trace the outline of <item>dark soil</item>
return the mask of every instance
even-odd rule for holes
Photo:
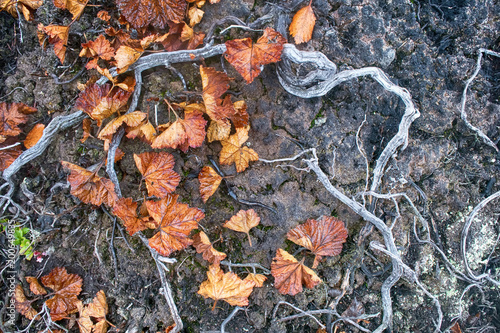
[[[479,202],[499,189],[500,158],[492,148],[485,145],[460,119],[460,102],[465,82],[474,72],[479,47],[500,52],[500,0],[394,0],[390,1],[312,0],[317,19],[312,40],[298,49],[321,51],[342,70],[372,66],[381,67],[394,82],[408,90],[422,115],[411,126],[408,147],[389,162],[380,193],[406,192],[434,228],[431,237],[458,269],[464,271],[460,251],[460,238],[465,219]],[[293,297],[279,294],[270,275],[263,288],[254,289],[246,312],[239,312],[226,327],[226,332],[316,332],[320,326],[308,317],[282,322],[276,320],[296,312],[283,306],[273,318],[273,311],[278,301],[287,301],[304,310],[326,309],[338,293],[347,267],[353,267],[346,295],[337,307],[340,314],[356,299],[363,304],[366,315],[382,312],[380,287],[391,272],[380,267],[391,263],[386,257],[367,248],[370,241],[383,241],[375,231],[366,239],[361,252],[357,242],[365,221],[327,192],[312,174],[290,168],[279,168],[255,161],[245,172],[237,174],[233,166],[223,168],[237,197],[274,207],[277,214],[263,208],[243,205],[231,198],[223,185],[204,205],[200,197],[197,176],[202,167],[210,164],[208,156],[218,156],[221,144],[211,143],[185,153],[169,150],[176,159],[175,171],[183,178],[176,191],[181,201],[204,210],[206,216],[199,224],[219,249],[234,263],[258,263],[269,268],[278,247],[293,253],[300,247],[286,240],[286,232],[309,219],[331,214],[344,221],[350,233],[341,256],[325,257],[315,271],[324,282]],[[90,301],[100,289],[105,291],[109,302],[108,320],[116,326],[110,332],[159,332],[173,323],[167,303],[160,292],[161,284],[153,258],[139,238],[125,235],[129,247],[104,210],[84,204],[70,194],[60,160],[88,167],[104,159],[103,142],[92,137],[82,144],[82,126],[61,133],[43,156],[21,169],[14,179],[36,195],[32,200],[16,189],[14,200],[28,212],[36,251],[50,253],[41,263],[20,257],[17,263],[18,280],[26,286],[24,276],[43,276],[59,265],[84,278],[81,300]],[[317,148],[323,170],[332,177],[332,182],[347,195],[361,201],[359,194],[365,189],[366,163],[356,144],[356,132],[365,118],[359,137],[371,171],[382,149],[397,131],[404,107],[401,101],[369,78],[343,83],[321,98],[303,99],[287,93],[278,82],[275,65],[268,65],[254,82],[248,85],[226,61],[223,68],[219,57],[204,60],[206,65],[224,70],[233,78],[230,89],[247,102],[251,125],[249,144],[264,159],[287,158],[300,152],[300,146]],[[62,66],[50,47],[42,51],[36,36],[36,23],[68,24],[72,17],[47,1],[35,14],[36,22],[22,22],[24,42],[20,43],[18,21],[0,12],[0,99],[8,103],[21,102],[39,109],[24,128],[26,133],[37,123],[48,124],[55,116],[74,112],[73,104],[78,95],[77,83],[89,79],[89,72],[71,84],[57,85],[49,74],[62,75],[61,80],[72,78],[84,64],[78,57],[81,42],[95,39],[106,27],[95,15],[102,7],[118,18],[118,12],[112,1],[96,1],[72,27],[65,62]],[[458,320],[463,332],[494,332],[500,330],[500,300],[498,288],[472,289],[463,296],[461,313],[459,300],[467,284],[448,272],[438,254],[428,245],[419,244],[414,235],[412,208],[405,202],[400,203],[402,218],[396,221],[393,232],[402,257],[441,303],[444,316],[443,331]],[[167,276],[186,332],[219,331],[221,324],[234,308],[221,300],[212,312],[213,301],[197,294],[201,282],[205,281],[208,264],[192,247],[172,255],[177,260]],[[470,121],[497,143],[500,139],[500,58],[485,56],[482,69],[470,88],[466,108]],[[270,12],[282,14],[268,23],[293,41],[282,27],[288,27],[294,13],[307,2],[221,0],[219,4],[204,6],[205,16],[197,29],[206,31],[212,23],[230,14],[248,23]],[[469,232],[469,261],[476,272],[490,272],[498,278],[500,263],[498,204],[494,201],[479,213]],[[401,279],[392,290],[395,332],[432,332],[437,313],[431,302],[415,285]],[[178,99],[184,89],[178,77],[166,68],[146,72],[138,110],[154,110],[154,99]],[[116,166],[123,195],[140,198],[140,177],[132,154],[151,150],[146,144],[124,138],[120,147],[126,155]],[[241,209],[254,208],[261,218],[261,225],[250,232],[254,247],[250,247],[245,234],[223,229],[222,224]],[[174,66],[184,77],[191,92],[202,92],[198,67],[188,63]],[[391,224],[397,212],[391,201],[378,204],[375,214]],[[24,329],[30,322],[20,315],[8,332]],[[381,322],[381,315],[359,324],[373,331]],[[228,39],[256,36],[239,29],[232,29]],[[360,332],[352,326],[338,323],[338,331]],[[46,329],[42,322],[29,328],[31,333]],[[159,114],[168,112],[165,103],[158,104]],[[326,316],[317,317],[324,323],[336,321]],[[12,207],[1,218],[12,219]],[[307,257],[306,264],[312,265],[312,255],[298,254]],[[2,232],[0,242],[7,248],[6,238]],[[247,269],[233,269],[243,277]],[[115,269],[111,245],[118,261]],[[3,295],[7,285],[1,284],[0,289]],[[67,328],[70,320],[60,321]]]

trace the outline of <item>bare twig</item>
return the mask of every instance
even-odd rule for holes
[[[238,306],[236,306],[229,316],[222,322],[221,327],[221,333],[225,333],[225,327],[234,316],[241,310],[245,310],[246,309]]]
[[[230,267],[245,267],[252,268],[255,274],[255,269],[259,269],[263,271],[263,274],[268,275],[271,273],[269,269],[266,268],[258,263],[232,263],[228,261],[224,260],[219,263],[222,265],[224,265]]]
[[[318,320],[318,319],[308,312],[305,311],[299,308],[288,302],[284,301],[279,301],[275,307],[273,313],[273,318],[277,317],[276,316],[276,314],[280,305],[286,305],[290,307],[304,315],[314,320],[321,328],[325,329],[327,327],[322,323]],[[278,321],[285,321],[283,318]]]

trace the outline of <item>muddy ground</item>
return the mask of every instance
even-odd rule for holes
[[[360,1],[312,0],[317,19],[312,40],[298,48],[322,52],[342,70],[372,66],[381,67],[394,82],[408,90],[422,115],[411,125],[408,147],[390,160],[379,192],[405,192],[432,226],[431,238],[461,272],[464,268],[460,252],[460,238],[465,219],[479,202],[499,189],[500,161],[498,154],[465,126],[458,113],[465,82],[473,73],[480,47],[500,52],[500,2],[496,0],[426,0]],[[222,169],[234,177],[227,179],[238,197],[272,206],[277,213],[256,206],[262,224],[251,232],[254,247],[250,247],[245,235],[222,228],[222,223],[240,210],[251,208],[233,200],[223,185],[204,205],[200,197],[197,174],[222,147],[217,142],[183,153],[171,150],[176,160],[175,169],[183,178],[176,192],[182,201],[204,210],[206,216],[199,224],[212,240],[220,238],[215,248],[228,254],[228,259],[236,263],[257,262],[268,268],[279,246],[293,254],[299,247],[286,240],[287,231],[310,218],[333,215],[345,222],[349,236],[341,256],[324,258],[316,271],[324,282],[293,297],[280,295],[274,287],[272,276],[250,296],[250,305],[226,326],[226,332],[317,332],[318,324],[306,317],[283,322],[276,320],[296,312],[283,306],[273,318],[273,309],[282,299],[306,311],[326,308],[338,294],[346,269],[351,271],[346,293],[336,309],[342,314],[354,299],[362,303],[366,315],[382,312],[380,288],[390,273],[390,261],[382,254],[368,248],[369,241],[383,241],[376,230],[358,247],[359,232],[366,222],[328,193],[313,174],[291,168],[279,168],[255,161],[244,173],[236,174],[233,166]],[[42,262],[17,260],[18,277],[43,275],[59,265],[84,278],[82,299],[89,300],[100,290],[105,290],[110,304],[109,321],[115,325],[109,332],[158,332],[173,323],[166,302],[159,292],[160,280],[151,254],[138,238],[126,236],[130,248],[116,229],[113,243],[117,261],[116,271],[110,249],[114,221],[100,209],[94,209],[70,195],[60,161],[65,160],[87,168],[103,159],[102,143],[93,137],[81,144],[81,125],[60,133],[45,154],[20,170],[15,179],[36,195],[31,201],[18,189],[13,199],[28,211],[36,251],[50,253]],[[336,187],[361,202],[359,194],[365,189],[366,163],[356,144],[356,133],[366,117],[358,135],[371,171],[383,147],[396,132],[405,106],[397,99],[368,77],[342,84],[322,98],[302,99],[285,92],[278,81],[275,65],[268,65],[254,82],[247,85],[231,66],[216,57],[205,60],[206,65],[227,71],[233,79],[230,89],[247,102],[251,125],[249,144],[265,160],[293,156],[303,147],[317,147],[322,167]],[[25,127],[26,132],[36,123],[48,124],[55,116],[74,112],[73,104],[79,92],[76,85],[89,79],[88,72],[71,84],[59,85],[49,76],[53,73],[67,80],[80,70],[83,62],[77,58],[82,38],[94,39],[104,28],[96,13],[103,8],[117,15],[112,2],[93,1],[99,7],[88,7],[71,31],[67,59],[62,67],[50,48],[44,51],[38,45],[35,22],[69,24],[70,16],[47,2],[34,14],[37,22],[22,21],[23,43],[20,39],[18,20],[0,12],[0,99],[7,102],[22,102],[39,109]],[[439,299],[444,316],[442,331],[458,321],[463,332],[494,332],[500,330],[500,291],[487,285],[481,290],[473,288],[463,295],[461,306],[459,300],[468,284],[449,271],[436,251],[416,239],[413,228],[414,216],[407,202],[399,202],[402,217],[393,226],[394,239],[405,262],[417,272],[423,284]],[[234,308],[221,301],[212,313],[212,301],[195,293],[206,278],[207,262],[191,247],[172,256],[177,259],[168,276],[186,332],[216,331]],[[500,58],[485,56],[481,72],[471,86],[466,107],[470,121],[497,143],[500,139]],[[500,274],[500,249],[497,241],[500,233],[498,200],[491,202],[473,222],[468,239],[468,260],[475,273]],[[401,279],[393,288],[393,332],[432,332],[437,313],[430,300],[416,286]],[[214,22],[230,14],[248,22],[271,12],[277,14],[268,24],[282,30],[305,2],[223,0],[208,7],[198,29],[205,30]],[[178,77],[166,68],[146,71],[139,110],[154,109],[154,98],[178,98],[183,89]],[[140,177],[131,154],[151,150],[141,142],[124,139],[120,147],[126,155],[116,166],[124,196],[139,196]],[[176,65],[191,91],[202,91],[198,68],[191,63]],[[394,203],[379,201],[374,213],[391,224],[396,214]],[[381,315],[360,324],[371,331],[381,322]],[[337,331],[358,332],[353,326],[338,323]],[[18,316],[15,329],[27,328],[28,320]],[[229,38],[248,36],[243,30],[233,29]],[[324,323],[336,320],[325,315],[317,318]],[[41,323],[29,330],[35,332],[45,329]],[[158,104],[160,114],[167,111],[165,104]],[[5,234],[0,235],[2,246],[6,246]],[[3,218],[12,218],[8,209]],[[239,274],[247,269],[234,269]]]

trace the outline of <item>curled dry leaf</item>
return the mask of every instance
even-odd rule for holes
[[[66,48],[67,50],[67,44],[69,33],[69,26],[61,26],[55,25],[43,26],[43,24],[39,24],[37,29],[48,35],[48,40],[49,44],[54,44],[54,52],[59,59],[60,59],[61,63],[64,63]]]
[[[234,111],[232,107],[229,109],[223,105],[223,101],[219,98],[228,90],[230,78],[225,73],[216,71],[214,68],[208,68],[200,65],[200,72],[202,80],[203,91],[202,94],[207,113],[212,120],[219,122],[224,122],[225,119],[229,118]]]
[[[209,197],[215,193],[221,182],[222,178],[214,169],[209,166],[204,166],[200,172],[198,176],[200,183],[200,194],[205,204]]]
[[[0,0],[0,11],[5,11],[15,18],[18,18],[18,10],[23,14],[24,18],[28,21],[34,20],[34,13],[36,9],[43,5],[43,0],[19,0],[15,1],[11,0]]]
[[[293,296],[302,291],[302,284],[305,284],[307,288],[313,288],[322,281],[313,270],[303,265],[303,261],[299,262],[291,255],[283,249],[278,249],[276,255],[271,265],[271,273],[275,279],[275,286],[281,294],[287,294]]]
[[[215,300],[212,310],[215,309],[218,300],[223,300],[234,306],[245,306],[249,305],[248,298],[252,292],[255,285],[254,281],[244,280],[240,279],[236,274],[231,272],[223,273],[219,265],[210,265],[209,270],[207,273],[207,280],[201,283],[198,293],[205,298],[211,298]]]
[[[14,293],[14,297],[15,303],[14,305],[16,310],[17,311],[26,317],[27,319],[32,320],[37,315],[37,311],[31,306],[32,301],[29,301],[26,297],[22,288],[20,284],[15,287]],[[38,315],[36,320],[40,319]]]
[[[198,227],[198,221],[204,218],[205,214],[199,209],[190,207],[186,204],[177,203],[177,195],[169,195],[159,201],[146,201],[146,206],[149,213],[159,230],[149,241],[149,245],[157,251],[161,256],[169,256],[172,252],[183,249],[192,244],[192,240],[188,238],[190,232]]]
[[[80,142],[83,143],[91,136],[91,121],[89,118],[85,118],[86,119],[83,119],[82,124],[83,136],[81,140],[80,138]]]
[[[222,149],[220,153],[219,162],[223,165],[230,165],[234,162],[236,167],[237,172],[242,172],[249,166],[249,162],[253,161],[257,161],[259,157],[257,153],[252,149],[246,146],[242,147],[242,145],[248,140],[248,136],[249,126],[241,128],[237,128],[235,134],[229,137],[229,139],[221,141]]]
[[[44,286],[49,288],[54,291],[53,297],[46,301],[46,304],[50,311],[50,314],[53,321],[61,320],[69,315],[78,311],[78,305],[80,302],[77,298],[82,289],[82,278],[75,274],[68,274],[65,268],[61,267],[56,267],[47,275],[42,277],[41,280]]]
[[[236,101],[233,105],[235,112],[230,118],[236,128],[244,127],[248,125],[249,120],[249,116],[247,112],[247,106],[245,100],[240,100],[242,101]]]
[[[230,133],[231,129],[231,125],[229,121],[218,122],[214,121],[211,120],[209,126],[207,130],[207,138],[208,142],[219,141],[225,140],[229,138]]]
[[[39,140],[42,136],[46,125],[40,123],[35,125],[32,129],[27,135],[24,141],[24,146],[28,149],[34,146]]]
[[[73,16],[72,20],[78,20],[88,2],[88,0],[53,0],[54,5],[59,8],[63,9],[67,9]]]
[[[283,45],[286,41],[284,37],[273,29],[268,27],[264,30],[264,34],[254,44],[250,38],[230,40],[225,43],[227,48],[225,55],[226,58],[248,83],[250,83],[261,73],[261,66],[275,62],[280,61]]]
[[[118,6],[121,12],[128,22],[135,28],[142,28],[147,26],[150,24],[159,29],[164,29],[167,25],[168,21],[179,23],[184,17],[187,6],[187,2],[184,0],[116,0]]]
[[[82,49],[79,55],[81,57],[90,57],[88,58],[96,57],[100,58],[104,60],[111,60],[115,55],[115,49],[112,47],[110,42],[102,34],[97,37],[96,41],[90,41],[86,43],[82,43]]]
[[[156,136],[156,130],[152,124],[148,121],[145,121],[138,126],[127,130],[127,138],[134,139],[132,138],[137,138],[142,140],[150,144],[152,144],[153,141]]]
[[[117,49],[115,57],[118,74],[126,72],[128,67],[137,61],[145,50],[130,47],[123,45]]]
[[[213,264],[218,265],[225,257],[226,259],[226,254],[222,252],[215,250],[207,235],[202,231],[201,232],[193,236],[193,245],[196,249],[197,253],[202,253],[203,259],[204,259]]]
[[[102,10],[97,13],[97,17],[102,20],[108,22],[111,18],[111,17],[107,11],[103,10]]]
[[[342,250],[342,244],[346,241],[347,235],[347,230],[345,227],[343,222],[333,217],[327,217],[323,216],[318,220],[308,219],[306,223],[298,226],[287,233],[287,238],[293,242],[311,251],[311,252],[316,255],[312,268],[316,268],[322,256],[332,256],[339,255]]]
[[[102,140],[110,139],[115,132],[119,129],[121,125],[125,124],[129,127],[135,127],[140,125],[147,116],[147,114],[140,111],[136,111],[120,116],[114,119],[105,126],[99,133],[98,138]]]
[[[196,49],[199,45],[203,44],[203,40],[205,36],[205,34],[201,32],[195,32],[184,22],[177,23],[169,22],[169,32],[158,40],[168,52],[180,50],[191,50]]]
[[[316,19],[315,15],[312,8],[312,0],[309,3],[309,5],[302,8],[293,16],[292,22],[289,28],[290,33],[294,38],[296,44],[307,42],[312,38],[312,34]]]
[[[78,321],[79,326],[82,333],[106,333],[108,325],[106,318],[105,318],[108,312],[108,306],[105,294],[103,290],[100,290],[96,295],[92,302],[84,307],[80,304],[79,313],[80,311],[80,317]]]
[[[35,108],[29,107],[22,103],[14,103],[9,105],[4,102],[0,102],[0,143],[4,142],[8,136],[16,136],[22,132],[18,125],[26,123],[28,119],[27,115],[35,112],[38,110]]]
[[[132,198],[119,198],[114,205],[112,209],[112,213],[121,219],[126,229],[131,236],[137,232],[147,229],[146,221],[150,219],[137,216],[137,211],[138,203],[132,200]]]
[[[26,280],[29,284],[31,292],[36,295],[46,295],[47,293],[47,291],[40,285],[38,281],[35,277],[28,276],[24,278],[26,279]]]
[[[154,196],[161,198],[166,196],[175,190],[180,181],[180,176],[173,169],[175,162],[174,158],[171,154],[164,152],[146,152],[138,155],[134,153],[134,159],[137,167],[143,176],[141,179],[145,181],[149,196]]]
[[[228,221],[227,220],[223,226],[232,230],[240,232],[243,232],[247,234],[250,246],[252,246],[251,239],[249,233],[250,229],[260,224],[260,218],[253,209],[246,210],[248,211],[241,210]]]
[[[255,283],[255,287],[262,287],[264,283],[267,279],[267,277],[261,274],[258,274],[250,273],[245,277],[244,281],[245,280],[253,281]]]

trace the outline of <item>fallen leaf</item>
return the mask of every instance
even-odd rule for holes
[[[180,176],[173,169],[175,162],[174,158],[171,154],[164,152],[146,152],[138,155],[134,153],[134,158],[136,165],[143,177],[141,179],[145,181],[149,196],[155,196],[159,198],[162,198],[173,192],[176,188],[180,181]]]
[[[122,45],[117,49],[115,56],[117,71],[120,74],[126,72],[129,66],[136,62],[140,57],[144,51],[140,49],[136,49],[128,46]]]
[[[313,288],[322,281],[313,270],[303,265],[303,260],[299,263],[295,258],[283,249],[278,249],[276,255],[271,265],[271,273],[275,279],[275,286],[281,294],[287,294],[293,296],[302,291],[302,284],[305,284],[307,288]]]
[[[2,0],[0,3],[0,11],[5,11],[15,18],[18,18],[18,9],[20,13],[21,12],[27,21],[31,21],[34,19],[34,15],[35,10],[39,8],[43,4],[43,0],[16,0],[18,1],[10,0]]]
[[[35,125],[32,129],[27,135],[24,141],[24,146],[28,149],[34,146],[39,140],[42,136],[46,125],[40,123]]]
[[[156,131],[153,125],[148,120],[136,127],[128,129],[126,137],[131,139],[136,138],[143,140],[148,143],[151,144],[156,136]]]
[[[249,116],[247,112],[247,106],[245,100],[240,100],[242,101],[236,101],[233,105],[235,111],[233,115],[230,116],[230,119],[233,123],[236,128],[244,127],[248,125],[249,120]]]
[[[102,20],[108,22],[111,18],[111,17],[107,11],[103,10],[102,10],[97,13],[97,17]]]
[[[112,47],[110,42],[102,34],[97,37],[95,41],[90,41],[86,43],[82,43],[82,49],[79,55],[81,57],[87,57],[91,58],[94,57],[98,57],[104,60],[111,60],[115,55],[115,49]]]
[[[128,127],[135,127],[140,125],[147,116],[147,114],[140,111],[135,111],[130,113],[120,116],[114,119],[105,126],[100,132],[98,136],[99,139],[103,140],[111,138],[114,133],[125,123]]]
[[[138,203],[132,200],[132,198],[119,198],[115,203],[112,209],[112,213],[122,220],[125,227],[131,236],[137,232],[147,229],[144,219],[138,216],[137,211]]]
[[[244,280],[240,279],[235,273],[231,272],[225,273],[221,270],[219,265],[210,265],[209,270],[207,273],[207,280],[201,283],[198,293],[205,298],[211,298],[215,300],[212,310],[215,309],[218,300],[223,300],[234,306],[246,306],[249,304],[248,297],[252,292],[255,285],[254,281]]]
[[[13,298],[14,297],[15,302],[14,304],[16,311],[17,311],[26,317],[27,319],[32,320],[37,315],[37,311],[31,306],[32,301],[29,301],[26,297],[22,288],[20,284],[15,287]],[[40,318],[38,315],[36,320],[39,320]]]
[[[179,23],[184,17],[187,6],[187,2],[184,0],[116,0],[118,6],[122,14],[131,25],[135,28],[142,28],[147,26],[150,24],[159,29],[162,29],[166,27],[168,21]]]
[[[250,38],[230,40],[225,43],[227,49],[224,55],[226,58],[242,76],[249,84],[261,73],[261,66],[275,62],[280,61],[283,45],[286,41],[284,37],[273,29],[268,27],[264,30],[264,34],[254,44]]]
[[[201,32],[195,32],[184,22],[177,23],[169,22],[169,30],[168,34],[164,35],[159,41],[168,52],[180,50],[191,50],[196,49],[199,45],[203,44],[203,40],[205,36],[205,34]]]
[[[249,161],[257,161],[259,158],[258,154],[252,149],[247,147],[248,146],[240,147],[248,140],[248,135],[249,127],[244,127],[240,128],[237,128],[235,134],[230,136],[229,139],[221,141],[222,149],[220,153],[219,162],[223,165],[230,165],[235,162],[237,172],[241,172],[245,170],[249,165]]]
[[[221,182],[222,178],[214,169],[209,166],[204,166],[200,172],[198,176],[198,180],[200,181],[200,194],[205,204],[209,197],[215,193]]]
[[[192,6],[194,7],[189,8],[188,13],[189,25],[192,27],[197,24],[202,20],[204,13],[204,11],[200,9],[196,6]]]
[[[29,119],[27,115],[35,112],[38,110],[35,108],[29,107],[22,103],[13,103],[9,105],[4,102],[0,102],[0,143],[5,141],[6,137],[11,136],[16,136],[22,132],[18,125],[23,124]]]
[[[198,227],[198,221],[206,216],[200,209],[190,207],[186,204],[177,203],[177,195],[170,194],[158,201],[146,201],[147,210],[159,229],[159,232],[149,239],[149,245],[157,251],[161,256],[169,256],[172,252],[183,249],[192,244],[192,240],[188,238],[190,232]]]
[[[54,52],[56,56],[60,59],[61,63],[64,63],[66,48],[67,50],[67,44],[69,33],[69,26],[50,25],[46,27],[39,23],[38,29],[42,31],[49,36],[48,40],[49,44],[54,45]]]
[[[253,281],[255,283],[255,287],[262,287],[264,283],[267,279],[267,277],[261,274],[258,274],[250,273],[245,277],[244,281],[245,280]]]
[[[83,333],[91,332],[96,333],[106,333],[108,325],[106,318],[105,318],[108,312],[108,306],[105,294],[103,290],[100,290],[96,295],[96,296],[91,303],[79,309],[80,315],[78,322],[80,327],[80,331]],[[91,316],[93,320],[90,318]]]
[[[54,5],[59,8],[63,9],[67,9],[73,15],[72,19],[74,20],[78,20],[88,2],[88,0],[53,0]]]
[[[226,259],[226,254],[222,252],[215,250],[207,235],[203,231],[193,236],[193,245],[198,253],[202,253],[202,258],[213,264],[218,265],[225,257]]]
[[[302,8],[293,16],[292,22],[289,28],[290,33],[294,38],[296,44],[304,43],[309,41],[312,37],[313,30],[316,20],[312,7],[312,0],[310,0],[309,5]]]
[[[220,141],[228,139],[230,134],[231,128],[231,124],[227,120],[223,122],[210,121],[210,124],[207,130],[207,141],[210,142],[216,141]]]
[[[78,310],[77,306],[80,301],[77,298],[82,289],[82,278],[75,274],[68,274],[65,268],[61,267],[56,267],[47,275],[42,277],[41,280],[44,286],[50,288],[54,291],[53,297],[45,302],[50,311],[51,319],[54,321],[60,320],[65,318],[70,314],[77,312]]]
[[[229,220],[224,223],[223,226],[232,230],[246,233],[249,241],[249,245],[252,246],[251,238],[249,234],[250,229],[260,224],[260,218],[253,209],[250,209],[246,211],[245,210],[241,210]]]
[[[450,326],[450,332],[453,333],[462,333],[460,326],[457,321],[451,328]]]
[[[28,283],[29,283],[31,292],[36,295],[46,295],[47,293],[47,291],[40,285],[38,281],[35,277],[28,276],[26,277],[25,278]]]
[[[208,68],[200,65],[200,72],[202,80],[203,91],[202,94],[207,113],[212,120],[219,122],[224,122],[224,120],[230,117],[234,110],[229,110],[223,106],[223,101],[219,98],[228,90],[230,79],[225,73],[216,71],[214,68]]]
[[[22,151],[20,146],[19,145],[6,149],[5,147],[10,146],[7,144],[0,144],[0,171],[4,171],[6,169],[21,155]]]
[[[364,308],[363,303],[359,302],[356,297],[355,297],[349,306],[342,314],[343,317],[352,317],[350,318],[358,317],[362,316],[365,312]],[[360,321],[359,319],[358,322]]]
[[[315,256],[314,262],[312,267],[316,268],[322,256],[332,256],[339,255],[342,250],[342,244],[346,241],[347,235],[347,230],[345,227],[343,222],[333,217],[327,217],[323,216],[318,220],[308,219],[306,223],[298,226],[287,233],[287,238],[293,242],[311,251]]]
[[[81,140],[80,138],[80,142],[83,143],[91,136],[91,121],[89,118],[85,118],[82,122],[83,136]]]

